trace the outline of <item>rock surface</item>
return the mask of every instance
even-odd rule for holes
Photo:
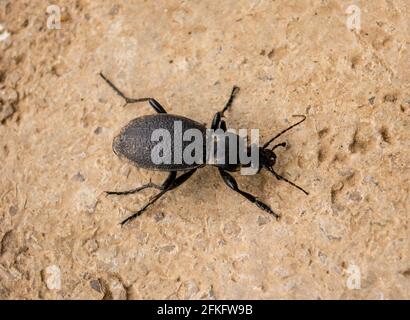
[[[277,299],[377,299],[410,298],[409,180],[410,176],[410,5],[408,0],[383,1],[361,1],[361,30],[349,30],[350,11],[346,11],[353,1],[320,0],[286,1],[149,1],[143,2],[68,0],[58,1],[61,11],[61,29],[48,29],[48,19],[54,18],[42,0],[6,0],[0,2],[0,132],[0,299],[53,299]],[[105,196],[104,190],[129,189],[151,181],[159,183],[166,174],[141,170],[119,160],[111,151],[112,138],[130,119],[153,112],[145,103],[122,108],[123,102],[97,75],[101,70],[131,97],[154,96],[169,112],[193,118],[202,123],[210,123],[213,114],[223,106],[233,85],[242,89],[227,115],[228,126],[235,128],[260,128],[262,142],[294,121],[292,114],[307,114],[308,120],[282,138],[289,143],[287,150],[278,150],[277,171],[310,191],[310,197],[265,173],[252,177],[238,177],[239,184],[272,206],[283,218],[278,222],[227,188],[212,167],[201,169],[181,188],[170,193],[135,221],[121,229],[118,223],[145,203],[154,192],[149,190],[127,197]]]

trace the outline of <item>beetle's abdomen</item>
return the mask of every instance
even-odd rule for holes
[[[205,144],[206,128],[199,123],[185,117],[167,114],[155,114],[137,118],[128,123],[113,140],[113,152],[120,157],[125,157],[134,165],[145,169],[167,171],[188,170],[200,166],[205,158],[206,149]],[[196,161],[192,163],[192,157],[189,159],[184,156],[184,151],[190,145],[191,151],[193,142],[202,149],[202,161]],[[193,151],[194,156],[201,156]],[[192,135],[196,132],[195,137]]]

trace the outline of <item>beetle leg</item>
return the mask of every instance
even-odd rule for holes
[[[176,175],[176,172],[169,172],[169,174],[165,181],[160,185],[155,184],[150,181],[149,183],[133,189],[124,191],[107,191],[105,192],[109,195],[124,195],[133,194],[148,188],[155,188],[161,190],[163,190],[167,188],[172,184],[175,179]]]
[[[218,112],[215,114],[211,125],[211,129],[215,130],[219,128],[221,128],[225,133],[226,129],[226,123],[222,124],[223,121],[220,119],[224,116],[224,112],[227,111],[232,104],[236,95],[239,91],[239,87],[235,86],[232,89],[231,95],[230,96],[222,111]]]
[[[149,182],[150,183],[148,183],[136,188],[124,191],[105,191],[107,195],[124,195],[133,194],[148,188],[151,188],[162,189],[162,186]]]
[[[198,169],[196,168],[194,169],[192,169],[184,173],[177,178],[175,180],[169,190],[172,190],[178,187],[188,180],[195,172]]]
[[[124,99],[126,103],[123,105],[125,106],[128,104],[142,102],[148,101],[152,108],[158,113],[166,113],[165,109],[163,108],[159,102],[152,98],[146,97],[148,98],[139,98],[137,99],[128,97],[120,90],[107,78],[102,74],[104,73],[100,73],[100,75],[107,83],[118,95]]]
[[[221,113],[219,112],[217,113],[216,113],[212,122],[211,129],[215,130],[218,129],[222,129],[224,133],[227,129],[226,123],[225,121],[221,119]]]
[[[173,180],[169,182],[169,185],[167,186],[161,191],[149,200],[149,202],[145,204],[142,208],[121,222],[121,226],[133,220],[143,213],[147,208],[153,204],[158,200],[166,193],[178,187],[188,180],[197,169],[196,168],[189,171],[188,171],[177,178],[175,180],[175,175]],[[176,172],[174,172],[175,174],[176,176]]]
[[[256,204],[259,208],[271,214],[277,219],[280,217],[278,214],[274,213],[270,207],[266,204],[257,199],[255,196],[239,189],[238,185],[235,179],[230,174],[225,171],[221,169],[219,169],[220,174],[226,185],[233,190],[240,194],[244,197],[251,202]]]
[[[238,92],[239,92],[240,88],[236,86],[233,86],[230,96],[222,111],[221,112],[221,116],[223,116],[225,111],[227,111],[232,104],[235,97]]]
[[[167,189],[160,191],[158,194],[151,198],[149,202],[144,205],[141,209],[134,213],[130,216],[124,220],[120,223],[121,225],[122,226],[127,223],[133,220],[143,213],[148,207],[154,203],[160,198],[168,191],[170,190]]]
[[[220,125],[220,129],[224,130],[222,131],[225,132],[226,132],[227,128],[226,122],[223,120],[221,120]]]
[[[213,121],[212,119],[211,129],[214,130],[218,129],[220,125],[221,119],[221,114],[222,113],[218,112],[214,115]]]
[[[163,106],[157,101],[155,99],[151,98],[150,97],[148,101],[149,103],[154,109],[157,113],[167,113]],[[131,101],[130,103],[132,103]]]

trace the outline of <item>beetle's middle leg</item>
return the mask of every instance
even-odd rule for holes
[[[272,209],[266,204],[259,200],[254,196],[251,194],[239,189],[238,185],[235,179],[230,174],[225,171],[221,169],[219,169],[220,174],[224,181],[227,186],[241,195],[251,202],[256,204],[259,208],[271,214],[277,219],[281,216],[272,211]]]
[[[232,89],[230,96],[222,111],[218,112],[215,114],[212,122],[211,129],[215,130],[219,128],[220,128],[225,131],[223,127],[222,128],[222,123],[224,123],[223,125],[226,129],[226,125],[225,122],[220,119],[224,116],[224,112],[228,110],[232,104],[236,95],[239,91],[239,87],[235,86]]]
[[[193,174],[197,169],[196,168],[186,172],[177,178],[172,181],[169,185],[153,197],[151,198],[149,202],[145,204],[142,208],[121,222],[121,226],[133,220],[143,213],[147,208],[153,204],[158,200],[166,193],[178,187],[188,180]],[[175,174],[176,176],[176,172],[174,172]]]
[[[121,97],[126,101],[125,106],[128,104],[142,102],[148,101],[152,108],[158,113],[167,113],[165,109],[163,108],[159,102],[152,98],[146,97],[148,98],[139,98],[137,99],[128,97],[112,83],[109,79],[105,77],[103,73],[100,73],[100,75],[113,90]]]
[[[125,195],[134,194],[140,191],[144,190],[148,188],[153,188],[161,190],[163,190],[169,187],[174,181],[176,177],[176,172],[169,172],[168,176],[161,185],[158,185],[151,182],[148,183],[136,188],[124,191],[106,191],[106,194],[111,195]]]

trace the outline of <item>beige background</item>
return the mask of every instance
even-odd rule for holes
[[[4,299],[24,298],[59,299],[89,298],[256,299],[326,299],[375,299],[410,298],[409,217],[410,3],[406,0],[342,1],[232,1],[55,1],[62,9],[62,30],[47,29],[47,1],[3,0],[0,4],[1,36],[11,35],[0,42],[0,244],[0,297]],[[213,167],[202,168],[188,183],[165,197],[137,220],[121,229],[118,224],[130,211],[139,209],[155,191],[148,191],[129,197],[106,197],[102,191],[131,188],[152,180],[159,183],[166,174],[137,169],[118,159],[111,151],[112,138],[130,119],[153,112],[146,103],[122,108],[123,102],[97,76],[102,70],[131,97],[154,96],[172,113],[183,115],[209,124],[214,113],[223,106],[234,83],[242,88],[232,110],[227,113],[228,124],[234,128],[260,128],[263,141],[291,123],[293,114],[307,114],[308,120],[283,138],[289,143],[288,151],[280,150],[276,169],[311,192],[309,197],[266,173],[252,177],[237,177],[244,189],[257,195],[283,217],[278,222],[227,188]],[[361,8],[361,32],[348,30],[346,9],[354,2]],[[360,289],[352,290],[348,285],[360,272]]]

